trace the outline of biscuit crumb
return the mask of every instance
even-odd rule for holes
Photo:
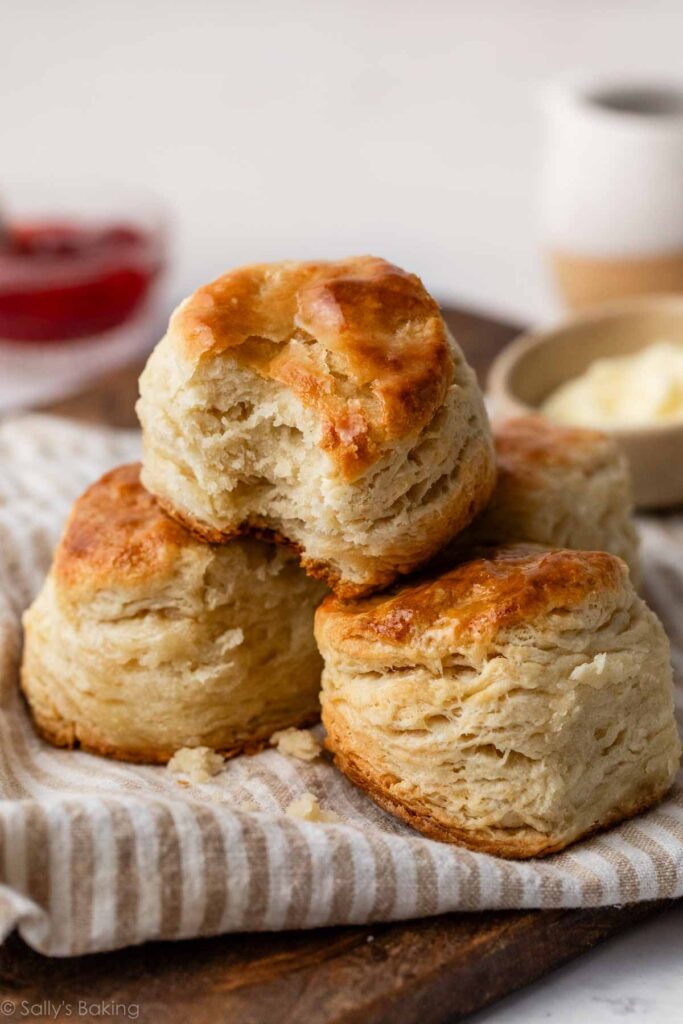
[[[244,812],[259,812],[261,809],[255,802],[246,800],[237,802],[232,798],[230,794],[220,789],[212,788],[205,792],[206,798],[211,802],[220,805],[229,809]]]
[[[222,650],[226,652],[232,650],[241,645],[244,641],[244,631],[240,628],[233,628],[225,631],[222,635],[220,642]]]
[[[277,747],[278,752],[285,755],[292,756],[305,761],[311,761],[318,757],[322,748],[320,744],[309,731],[293,728],[289,728],[274,732],[270,739],[270,744]]]
[[[285,813],[290,817],[301,820],[319,823],[333,823],[341,821],[340,817],[333,811],[324,810],[320,805],[315,795],[309,792],[305,792],[287,806]]]
[[[168,770],[174,774],[186,775],[190,783],[197,784],[206,782],[221,771],[225,763],[224,757],[205,746],[193,747],[187,747],[179,749],[168,762]]]

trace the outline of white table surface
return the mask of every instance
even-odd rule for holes
[[[471,1017],[472,1024],[618,1024],[626,1021],[630,1024],[680,1024],[683,1019],[683,905],[680,905],[613,938],[530,986]]]

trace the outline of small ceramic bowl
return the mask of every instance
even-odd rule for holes
[[[632,353],[657,341],[683,342],[683,294],[632,298],[600,306],[566,321],[556,328],[524,334],[510,344],[494,362],[487,380],[495,417],[507,417],[534,412],[560,384],[583,373],[596,358]],[[642,508],[664,508],[683,503],[683,423],[610,429],[609,433],[615,438],[628,458],[632,471],[635,503]]]

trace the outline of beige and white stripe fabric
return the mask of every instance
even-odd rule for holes
[[[17,688],[21,612],[40,586],[70,502],[103,470],[138,456],[138,435],[81,426],[52,418],[32,416],[4,423],[0,436],[0,938],[17,928],[31,946],[50,955],[72,955],[115,948],[152,939],[171,939],[233,931],[285,929],[408,918],[455,910],[595,906],[683,895],[683,777],[666,802],[649,813],[541,862],[514,863],[429,841],[378,810],[325,760],[304,764],[271,751],[231,761],[223,773],[202,786],[184,787],[163,768],[127,766],[81,753],[54,750],[35,736]],[[683,517],[641,520],[648,596],[671,636],[678,683],[678,714],[683,723]],[[290,819],[282,809],[307,790],[340,816],[340,824],[316,824]]]

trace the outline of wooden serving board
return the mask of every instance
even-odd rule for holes
[[[353,1024],[440,1024],[455,1021],[536,979],[599,942],[672,904],[673,900],[619,908],[445,915],[411,922],[297,932],[226,936],[210,939],[150,944],[117,952],[63,960],[50,959],[33,952],[15,935],[0,947],[0,999],[9,999],[17,1009],[6,1020],[27,1019],[22,1004],[45,1004],[42,1015],[31,1013],[31,1020],[101,1020],[104,1006],[116,1004],[118,1018],[169,1024]],[[79,396],[51,406],[49,411],[91,422],[133,427],[138,366],[108,377]],[[517,331],[513,325],[459,310],[448,310],[445,316],[483,383],[492,358]],[[95,1013],[82,1012],[84,1003],[94,1007]]]

